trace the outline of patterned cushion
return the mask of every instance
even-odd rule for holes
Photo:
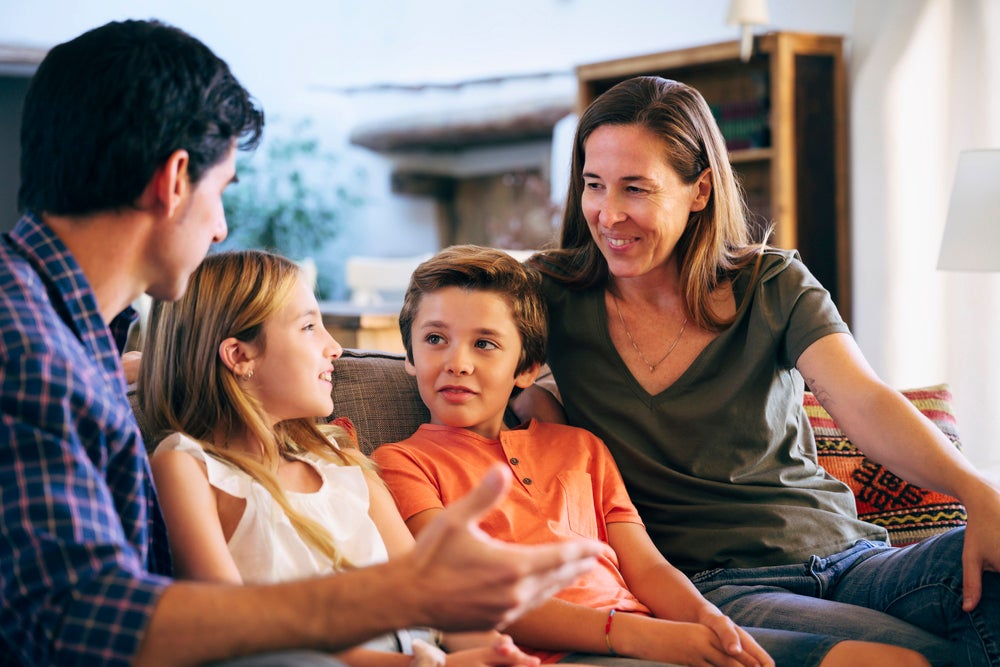
[[[955,498],[910,484],[864,456],[847,438],[812,393],[806,392],[804,406],[815,435],[819,463],[830,473],[848,485],[854,493],[859,517],[887,529],[892,545],[903,546],[966,523],[966,510]],[[941,385],[903,391],[903,395],[937,426],[957,448],[961,448],[951,403],[952,397],[947,385]]]

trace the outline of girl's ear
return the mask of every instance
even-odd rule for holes
[[[540,372],[541,364],[534,364],[534,365],[515,376],[515,386],[523,389],[532,385]]]
[[[254,355],[252,345],[234,337],[230,337],[223,340],[220,344],[218,352],[221,360],[228,369],[237,376],[243,376],[252,370]]]

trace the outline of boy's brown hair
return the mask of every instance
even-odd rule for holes
[[[474,245],[458,245],[446,248],[419,265],[414,271],[407,289],[399,319],[399,324],[408,359],[413,363],[412,326],[424,295],[448,287],[457,287],[472,291],[485,291],[497,294],[507,301],[522,344],[521,356],[515,374],[519,374],[546,361],[547,311],[541,289],[541,274],[501,250]]]

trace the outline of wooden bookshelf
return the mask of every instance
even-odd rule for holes
[[[580,111],[601,93],[624,79],[639,75],[656,75],[684,82],[698,89],[712,108],[730,148],[730,160],[744,188],[755,231],[774,223],[773,245],[798,249],[807,266],[829,291],[846,321],[851,322],[851,275],[847,180],[847,111],[842,37],[788,32],[774,32],[755,37],[753,54],[748,63],[740,60],[738,40],[577,66]]]

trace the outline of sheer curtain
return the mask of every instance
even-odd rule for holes
[[[854,333],[875,370],[889,383],[902,389],[945,381],[951,385],[965,453],[978,467],[1000,478],[1000,273],[938,272],[936,266],[954,171],[960,149],[1000,147],[1000,3],[990,0],[884,0],[856,3],[850,51],[851,194],[854,273]]]

